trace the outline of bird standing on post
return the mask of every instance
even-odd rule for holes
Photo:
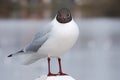
[[[72,47],[75,43],[76,42],[79,35],[79,30],[77,25],[72,18],[70,10],[66,8],[61,8],[63,9],[58,10],[57,14],[53,20],[53,21],[49,23],[51,24],[48,24],[46,29],[41,32],[38,32],[35,36],[32,41],[28,46],[23,49],[19,51],[14,54],[11,54],[7,57],[11,57],[19,54],[26,54],[31,55],[29,59],[26,62],[26,64],[30,64],[42,58],[48,57],[48,76],[64,75],[68,75],[64,73],[63,74],[61,64],[61,60],[60,56],[70,49],[72,48]],[[51,73],[50,68],[50,58],[52,57],[57,57],[58,59],[59,66],[59,70],[58,74],[55,74]]]

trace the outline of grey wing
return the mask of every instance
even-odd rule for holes
[[[30,44],[26,47],[25,48],[18,51],[12,54],[8,55],[8,57],[12,57],[14,55],[20,54],[26,52],[26,53],[29,52],[27,53],[31,52],[29,53],[37,52],[40,47],[48,40],[52,27],[53,26],[49,25],[44,28],[46,29],[43,29],[35,35],[35,36]]]
[[[8,57],[12,57],[13,55],[17,55],[23,53],[24,55],[24,51],[26,53],[32,53],[37,52],[39,48],[43,45],[48,38],[49,37],[48,34],[50,33],[45,34],[41,36],[41,34],[39,33],[37,33],[31,43],[26,47],[25,48],[18,51],[12,54],[8,55]]]
[[[26,52],[37,52],[40,47],[45,43],[48,38],[48,35],[46,35],[42,37],[39,36],[39,32],[38,34],[36,34],[35,38],[33,40],[25,49]]]
[[[50,26],[48,27],[47,28],[47,29],[42,30],[42,31],[37,33],[32,41],[25,49],[26,52],[37,52],[40,47],[46,42],[48,38],[52,27]]]

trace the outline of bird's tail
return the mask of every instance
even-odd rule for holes
[[[47,55],[36,53],[32,52],[34,53],[30,52],[27,52],[29,53],[22,51],[24,50],[21,50],[13,54],[8,55],[8,57],[12,57],[13,63],[14,61],[17,62],[19,64],[28,65],[33,63],[39,60],[39,59],[47,57]]]

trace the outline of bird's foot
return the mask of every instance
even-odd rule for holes
[[[61,72],[57,73],[61,76],[63,76],[68,75],[68,74]]]
[[[48,73],[47,77],[48,76],[57,76],[59,74]]]

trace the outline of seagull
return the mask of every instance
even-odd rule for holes
[[[59,9],[54,19],[48,24],[46,29],[40,32],[37,32],[34,37],[30,44],[24,48],[20,50],[13,54],[8,55],[8,57],[12,57],[17,55],[20,54],[31,54],[31,56],[27,62],[26,64],[31,64],[37,61],[42,58],[46,58],[47,56],[48,64],[48,76],[67,75],[68,74],[63,73],[61,64],[61,60],[60,56],[64,54],[73,47],[73,46],[77,40],[79,35],[79,30],[78,26],[73,19],[70,11],[68,8],[62,8],[60,9]],[[51,73],[50,68],[50,62],[51,58],[55,58],[54,57],[58,59],[59,68],[59,72],[57,74]]]

